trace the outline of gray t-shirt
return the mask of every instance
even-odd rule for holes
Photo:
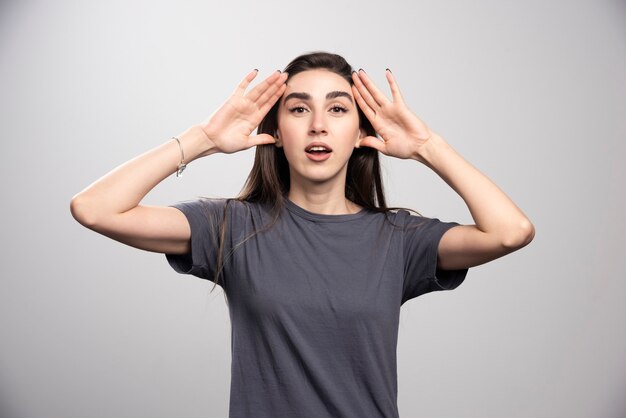
[[[248,418],[398,417],[396,352],[400,309],[404,302],[427,292],[453,289],[462,284],[468,269],[449,271],[437,269],[437,246],[444,232],[459,224],[413,215],[404,210],[388,214],[395,227],[385,219],[385,215],[364,209],[356,214],[334,215],[315,214],[287,200],[276,224],[265,232],[259,233],[238,248],[226,260],[220,283],[227,297],[232,330],[231,335],[232,364],[229,417]],[[216,263],[217,228],[211,228],[209,219],[219,222],[223,217],[225,199],[198,198],[169,205],[180,209],[188,219],[191,230],[191,252],[183,255],[165,254],[174,271],[212,280]],[[225,256],[234,245],[271,222],[270,208],[259,204],[231,201],[228,206]]]

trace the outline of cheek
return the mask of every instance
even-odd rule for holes
[[[360,135],[360,129],[358,119],[355,119],[353,122],[347,123],[342,127],[341,136],[345,140],[348,147],[354,147],[354,145],[358,139]]]
[[[293,120],[288,118],[279,118],[277,121],[277,128],[280,132],[282,138],[288,137],[293,135],[294,133],[294,129],[296,126]]]
[[[279,132],[280,140],[283,146],[286,150],[293,147],[297,145],[298,137],[297,133],[294,130],[292,126],[285,125],[281,125],[279,128]]]
[[[283,152],[284,152],[286,157],[289,159],[294,155],[303,147],[302,143],[298,141],[298,135],[294,132],[293,127],[283,125],[279,127],[280,131],[280,141],[282,145]]]

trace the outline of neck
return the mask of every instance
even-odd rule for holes
[[[334,215],[349,214],[358,213],[362,208],[345,197],[345,177],[340,181],[317,182],[304,181],[291,177],[290,182],[290,189],[287,196],[292,202],[304,209],[314,213]]]

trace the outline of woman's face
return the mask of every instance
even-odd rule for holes
[[[353,97],[350,83],[336,73],[323,69],[315,69],[298,73],[288,80],[286,90],[281,98],[277,116],[278,124],[277,138],[279,141],[277,146],[282,146],[289,164],[291,183],[309,180],[317,183],[334,179],[344,180],[347,170],[347,163],[361,135],[357,105]],[[324,151],[309,150],[315,142],[323,143]]]

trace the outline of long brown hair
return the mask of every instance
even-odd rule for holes
[[[290,183],[289,166],[283,148],[270,144],[257,146],[253,166],[241,191],[237,197],[226,199],[221,223],[219,227],[219,237],[217,261],[214,280],[217,286],[224,266],[224,245],[226,229],[226,220],[228,204],[233,200],[268,205],[272,208],[272,221],[262,229],[247,237],[230,250],[228,257],[240,246],[257,233],[265,231],[275,224],[285,204],[285,195],[289,192]],[[354,148],[348,163],[345,188],[345,195],[347,199],[371,211],[388,213],[389,211],[406,208],[387,208],[381,176],[378,150],[368,147]],[[342,56],[332,53],[317,51],[297,56],[282,70],[288,73],[288,79],[301,72],[316,69],[326,69],[339,75],[352,85],[352,68]],[[257,128],[257,134],[265,133],[275,137],[278,125],[277,116],[280,101],[279,99],[266,115]],[[368,135],[377,136],[376,132],[358,105],[359,126]]]

